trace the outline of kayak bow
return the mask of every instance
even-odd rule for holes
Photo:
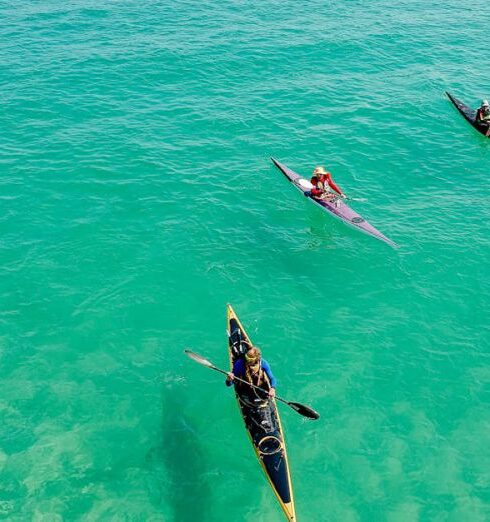
[[[471,125],[479,132],[484,135],[488,137],[487,134],[489,127],[487,124],[482,124],[476,121],[476,117],[477,111],[473,109],[466,105],[446,91],[446,94],[452,103],[456,108]]]
[[[277,405],[274,399],[269,399],[264,407],[251,406],[243,389],[236,385],[235,393],[242,417],[256,455],[263,470],[289,522],[296,522],[293,494],[285,443]],[[229,354],[231,369],[236,360],[242,356],[252,344],[232,307],[227,305],[227,321],[229,340]]]
[[[397,245],[374,227],[358,214],[354,211],[340,198],[336,198],[331,201],[322,200],[311,197],[308,197],[311,201],[330,214],[350,226],[366,234],[385,242],[395,248]],[[295,187],[304,194],[313,188],[308,179],[303,178],[283,164],[273,158],[270,158],[275,165]]]

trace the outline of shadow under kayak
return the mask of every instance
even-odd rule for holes
[[[332,201],[327,201],[309,197],[310,200],[328,213],[350,226],[366,234],[374,237],[394,247],[398,245],[384,235],[353,210],[341,199],[337,198]],[[310,190],[311,184],[308,179],[303,178],[283,164],[273,158],[270,158],[275,165],[295,187],[304,194]]]
[[[466,105],[446,91],[446,94],[452,103],[456,108],[471,125],[479,132],[489,138],[490,136],[486,136],[489,129],[489,125],[480,123],[476,121],[476,117],[477,111],[473,109]]]

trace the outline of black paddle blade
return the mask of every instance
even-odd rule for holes
[[[316,411],[309,407],[305,405],[299,403],[293,402],[288,402],[287,404],[296,411],[300,414],[310,419],[315,420],[319,419],[320,415]]]
[[[185,349],[184,352],[187,356],[196,362],[204,366],[206,366],[210,368],[213,368],[213,364],[208,360],[196,353],[188,349]]]

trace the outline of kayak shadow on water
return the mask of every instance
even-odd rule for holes
[[[326,246],[331,247],[335,245],[336,234],[335,231],[335,223],[331,224],[325,223],[325,221],[318,221],[313,218],[309,224],[308,233],[305,239],[309,249],[315,249]],[[313,207],[312,211],[317,211]],[[318,216],[312,216],[316,218]]]
[[[210,520],[208,511],[210,490],[205,477],[207,468],[200,443],[198,428],[194,429],[192,421],[185,416],[186,407],[185,390],[176,390],[174,386],[165,386],[162,391],[162,433],[161,454],[164,467],[167,501],[172,508],[175,522],[190,522]]]

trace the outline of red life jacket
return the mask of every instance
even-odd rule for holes
[[[312,196],[316,197],[320,197],[323,193],[324,192],[323,188],[323,184],[320,180],[318,176],[312,176],[310,182],[313,186],[313,187],[310,192]]]
[[[314,176],[311,178],[311,182],[314,187],[311,191],[311,194],[316,197],[320,197],[323,193],[328,192],[332,189],[340,195],[342,194],[342,190],[333,182],[331,175],[328,171],[327,174],[322,174],[319,176]]]

